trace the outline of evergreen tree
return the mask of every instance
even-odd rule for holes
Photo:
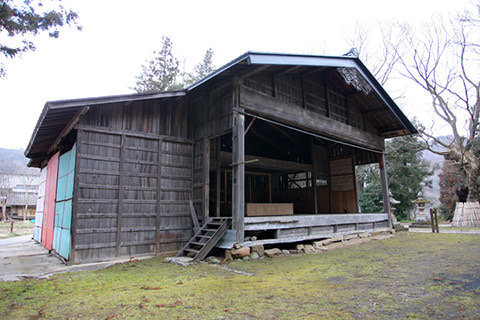
[[[11,0],[0,0],[0,53],[7,58],[13,58],[24,52],[36,50],[32,37],[41,32],[48,32],[50,37],[58,38],[60,32],[60,28],[66,25],[75,25],[79,31],[82,27],[77,24],[78,14],[71,10],[66,9],[60,4],[61,0],[58,0],[59,4],[50,4],[44,7],[42,1],[22,0],[15,1]],[[5,76],[5,69],[4,65],[0,60],[0,78]]]
[[[391,139],[386,145],[386,158],[389,181],[389,187],[392,197],[401,202],[395,206],[396,210],[395,213],[398,219],[405,219],[408,213],[413,207],[412,201],[418,198],[426,185],[432,183],[427,178],[432,174],[428,163],[422,159],[422,150],[418,140],[419,136],[404,136]],[[364,188],[359,197],[359,202],[363,212],[380,212],[383,210],[382,199],[381,185],[378,172],[378,165],[369,165],[368,170],[362,169],[365,173],[363,182]]]
[[[160,51],[154,51],[154,58],[142,66],[142,73],[137,77],[136,86],[133,88],[139,93],[153,92],[160,91],[177,90],[182,89],[182,85],[177,82],[177,77],[179,74],[179,61],[173,56],[172,49],[173,45],[169,37],[164,36],[162,39],[162,47]]]
[[[362,213],[369,213],[382,212],[383,210],[382,197],[381,182],[377,173],[379,170],[378,164],[369,164],[371,165],[359,166],[357,172],[357,179],[361,179],[363,188],[359,196],[359,203]]]
[[[186,74],[185,81],[185,86],[191,85],[192,84],[202,79],[211,73],[215,70],[215,66],[213,64],[213,57],[214,53],[212,49],[210,47],[206,52],[202,61],[195,66],[194,69],[193,73],[190,73]]]
[[[413,207],[413,201],[419,197],[426,185],[431,184],[431,180],[426,179],[434,173],[430,170],[428,162],[422,159],[422,153],[423,149],[421,148],[418,140],[418,136],[404,136],[395,138],[387,142],[386,147],[386,157],[390,191],[393,197],[401,202],[395,206],[397,218],[406,218],[408,213]]]

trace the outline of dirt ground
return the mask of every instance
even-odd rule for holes
[[[402,233],[393,238],[344,247],[316,254],[299,254],[246,261],[238,260],[228,263],[223,270],[216,265],[201,264],[185,267],[163,263],[161,258],[119,264],[104,270],[61,274],[40,280],[30,279],[13,282],[0,282],[0,318],[5,319],[479,319],[480,309],[480,235],[450,234]]]

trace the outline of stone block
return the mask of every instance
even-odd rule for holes
[[[314,247],[312,246],[314,245],[305,245],[304,247],[304,251],[307,253],[315,253],[316,251]]]
[[[231,252],[233,258],[236,259],[242,258],[249,255],[250,253],[250,248],[248,247],[241,247],[243,248],[236,249],[232,249]]]
[[[255,252],[257,253],[259,257],[265,256],[264,255],[264,246],[262,245],[255,245],[251,247],[251,251],[252,253]]]
[[[276,248],[274,248],[270,249],[264,250],[264,254],[269,257],[273,257],[279,255],[283,254],[282,253],[280,249]]]

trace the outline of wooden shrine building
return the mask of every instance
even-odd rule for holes
[[[354,167],[363,164],[380,162],[385,212],[390,212],[384,152],[384,138],[411,134],[417,131],[358,58],[279,54],[248,52],[183,91],[136,94],[46,102],[25,153],[31,160],[29,165],[43,169],[38,198],[35,239],[72,263],[103,260],[118,256],[134,256],[142,254],[163,254],[179,250],[193,236],[192,210],[201,226],[209,217],[232,217],[233,225],[223,240],[247,245],[299,241],[391,228],[390,214],[384,213],[359,213]]]

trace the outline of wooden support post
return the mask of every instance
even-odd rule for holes
[[[316,174],[318,166],[317,167],[317,163],[316,154],[314,148],[314,141],[313,137],[310,137],[310,149],[311,153],[312,169],[312,175],[311,180],[312,178],[313,205],[314,203],[313,208],[315,214],[318,214],[318,204],[317,193],[316,182],[317,178]]]
[[[430,212],[432,233],[439,233],[438,220],[437,210],[432,208],[431,207]]]
[[[432,233],[435,233],[435,223],[433,209],[432,207],[430,210],[430,221],[431,225]]]
[[[380,166],[381,181],[382,187],[383,204],[384,208],[384,212],[387,213],[388,217],[388,222],[389,228],[392,228],[392,220],[391,213],[390,200],[389,191],[388,180],[386,164],[385,158],[385,154],[383,153],[381,154],[377,154]]]
[[[69,263],[75,263],[75,250],[77,230],[77,216],[78,208],[79,190],[80,160],[83,149],[83,144],[84,130],[77,130],[76,145],[76,151],[74,179],[74,189],[72,202],[71,231],[70,250],[69,259]]]
[[[202,220],[204,224],[208,219],[210,215],[209,212],[209,207],[210,185],[210,143],[209,139],[205,137],[202,142],[202,166],[203,172],[202,176],[203,188],[203,197],[202,206],[203,216]]]
[[[232,187],[233,191],[232,198],[232,209],[233,227],[236,231],[236,243],[244,243],[244,223],[245,201],[245,155],[244,151],[245,147],[244,142],[244,115],[237,112],[239,105],[238,95],[239,93],[238,88],[234,92],[234,111],[233,115],[232,144]]]
[[[160,246],[161,230],[160,232],[161,226],[161,216],[162,208],[161,196],[162,192],[161,188],[162,182],[162,152],[163,142],[160,137],[158,140],[158,146],[157,171],[157,193],[156,198],[157,196],[156,208],[155,231],[155,254],[158,255],[160,254]]]
[[[216,217],[220,217],[220,212],[221,200],[220,202],[221,194],[221,155],[220,157],[221,151],[221,137],[217,137],[216,140],[216,206],[215,215]]]
[[[120,256],[121,252],[121,237],[122,217],[124,210],[124,195],[125,173],[125,161],[126,145],[125,147],[126,141],[126,136],[122,133],[121,138],[119,166],[119,177],[118,200],[118,211],[117,215],[116,236],[116,253],[115,251],[116,256]]]

